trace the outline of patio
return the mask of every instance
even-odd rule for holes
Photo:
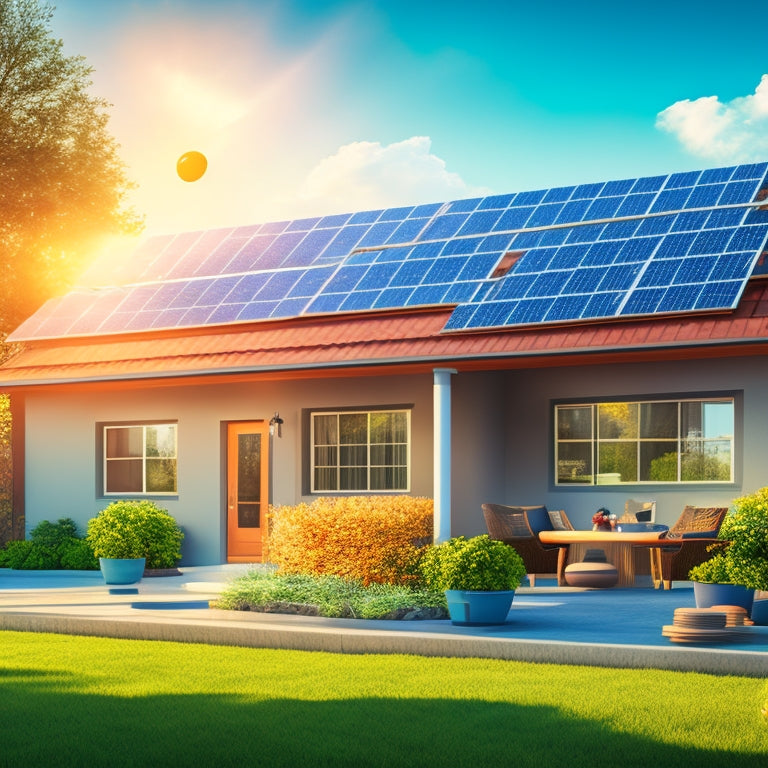
[[[22,571],[0,570],[0,629],[75,634],[352,653],[400,653],[437,656],[466,656],[599,666],[672,669],[768,678],[768,626],[750,626],[738,642],[687,644],[674,643],[662,635],[662,626],[672,624],[675,608],[695,606],[691,584],[677,581],[672,590],[626,588],[587,590],[557,587],[555,580],[540,578],[535,588],[521,587],[517,592],[506,624],[499,627],[456,627],[446,620],[408,621],[371,621],[226,611],[207,608],[226,583],[249,567],[240,565],[183,568],[182,577],[144,578],[134,589],[108,589],[99,572]]]

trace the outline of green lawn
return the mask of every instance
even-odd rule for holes
[[[181,768],[203,766],[328,767],[401,766],[453,768],[569,766],[589,768],[759,766],[768,765],[768,726],[759,713],[767,692],[765,680],[646,670],[621,670],[474,659],[427,658],[399,655],[345,655],[0,631],[0,766],[171,766]]]

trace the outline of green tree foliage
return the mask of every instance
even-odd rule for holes
[[[124,208],[125,195],[132,185],[128,182],[113,139],[107,132],[107,101],[89,94],[91,69],[82,56],[64,56],[62,41],[52,37],[51,26],[54,7],[41,0],[0,0],[0,212],[0,337],[4,337],[49,298],[66,290],[91,260],[99,243],[108,235],[138,232],[142,224],[133,212]]]

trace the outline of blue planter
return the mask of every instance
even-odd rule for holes
[[[99,558],[100,568],[105,580],[106,584],[117,585],[132,584],[140,581],[143,575],[145,564],[145,558],[120,559],[114,558]]]
[[[740,585],[726,584],[717,584],[693,582],[696,608],[709,608],[713,606],[725,605],[740,606],[746,609],[748,615],[751,614],[754,597],[754,590]]]
[[[514,595],[514,590],[492,591],[445,590],[450,618],[453,624],[463,626],[495,625],[504,624],[510,609]]]

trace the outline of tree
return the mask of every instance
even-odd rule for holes
[[[41,0],[0,0],[0,212],[0,339],[49,299],[67,290],[95,254],[95,248],[105,235],[140,232],[142,222],[133,211],[124,207],[126,193],[131,189],[114,140],[107,132],[109,103],[88,93],[92,70],[81,56],[64,56],[62,42],[52,37],[50,25],[55,7]]]

